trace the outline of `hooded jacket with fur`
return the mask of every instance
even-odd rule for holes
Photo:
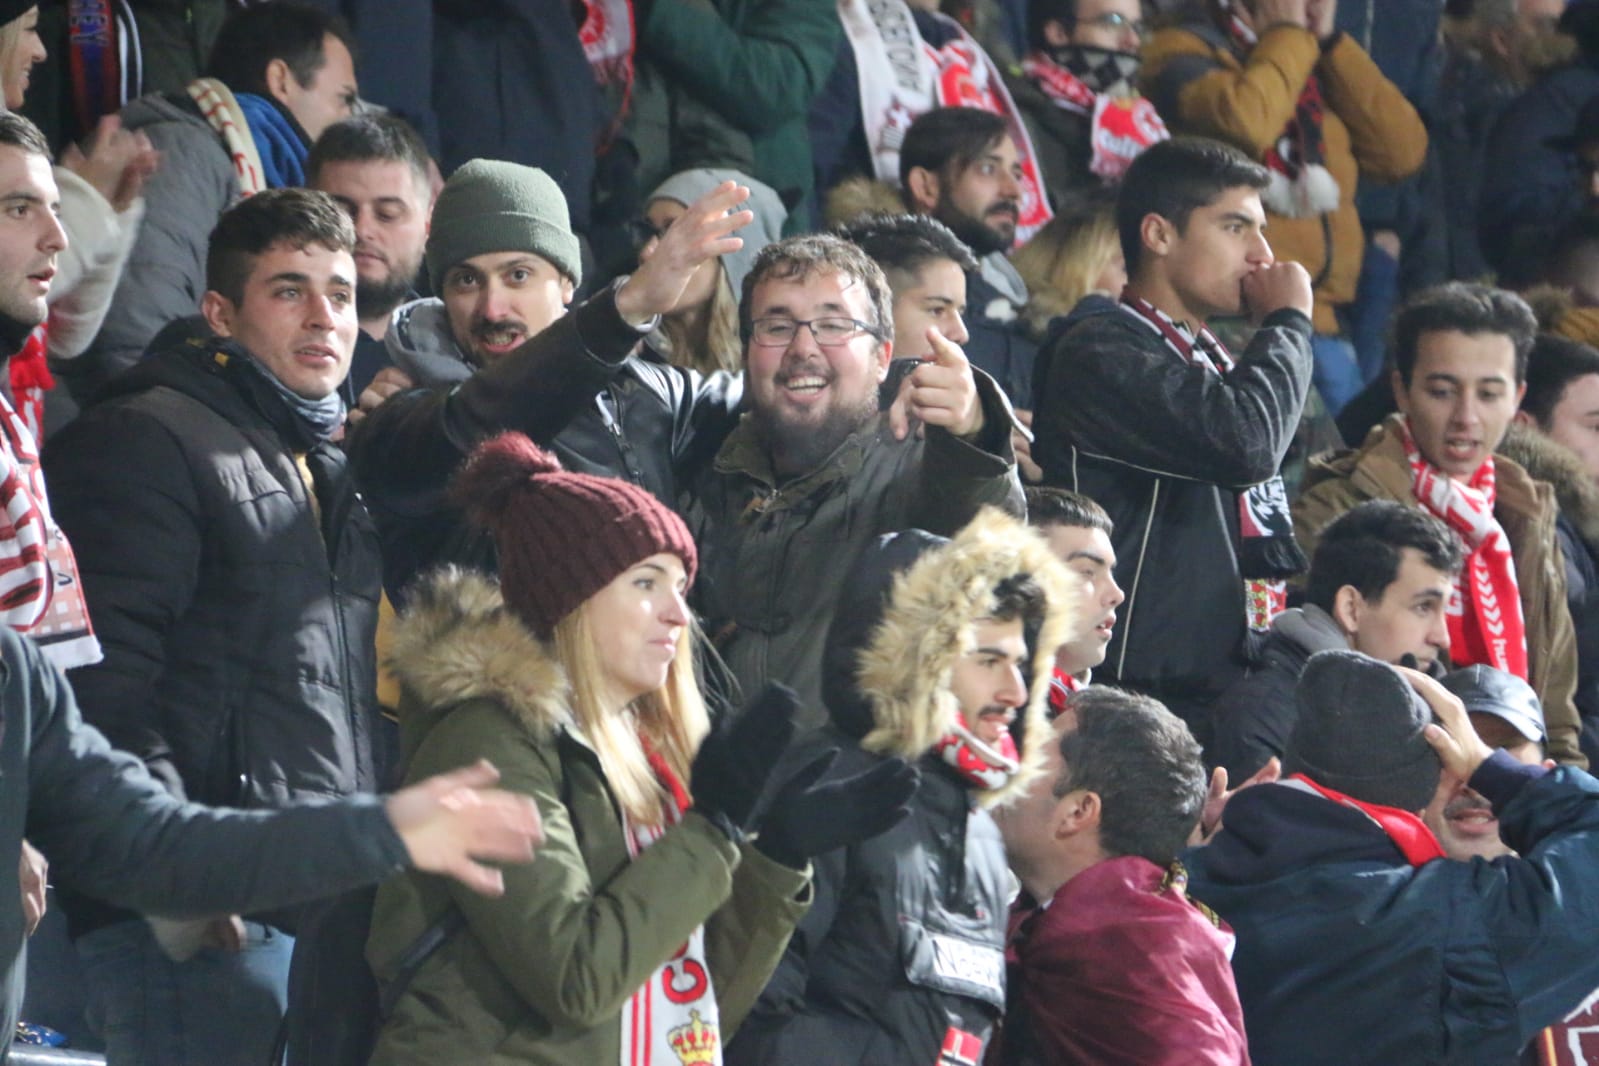
[[[1062,565],[1036,533],[990,508],[949,541],[915,530],[878,539],[857,562],[828,639],[823,687],[833,723],[796,752],[795,765],[803,765],[824,747],[841,749],[830,775],[846,777],[893,755],[917,763],[922,777],[908,817],[883,835],[815,860],[815,901],[727,1059],[728,1065],[927,1066],[938,1061],[940,1049],[956,1030],[981,1047],[1004,1010],[1004,941],[1011,882],[998,829],[986,809],[1021,795],[1038,771],[1048,727],[1045,714],[1054,649],[1069,634],[1078,605]],[[1010,727],[1022,767],[1002,788],[980,794],[929,751],[961,713],[949,682],[956,662],[969,648],[972,624],[991,612],[993,591],[1001,579],[1030,573],[1045,591],[1043,622],[1030,634],[1029,700]]]

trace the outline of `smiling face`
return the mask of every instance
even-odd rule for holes
[[[47,51],[38,33],[39,9],[36,5],[5,26],[8,37],[14,28],[15,36],[0,57],[0,83],[6,108],[15,111],[23,105],[29,84],[31,68],[47,58]]]
[[[386,315],[411,292],[422,264],[428,230],[429,195],[424,179],[406,163],[393,160],[340,161],[324,163],[313,187],[332,196],[351,217],[358,238],[353,256],[358,279],[357,292],[358,311],[364,320]]]
[[[1081,608],[1079,625],[1056,653],[1056,667],[1068,675],[1078,676],[1103,662],[1108,644],[1113,634],[1117,609],[1126,597],[1114,578],[1116,556],[1109,537],[1102,529],[1055,524],[1042,530],[1051,549],[1066,565],[1078,582]]]
[[[1450,775],[1444,774],[1432,801],[1422,814],[1423,821],[1433,831],[1448,858],[1459,861],[1468,861],[1476,856],[1489,860],[1513,853],[1499,835],[1499,822],[1489,801]],[[1526,765],[1538,765],[1543,759],[1543,750],[1537,742],[1529,741],[1505,720],[1494,715],[1474,712],[1469,717],[1480,738],[1492,748],[1502,748],[1513,758]]]
[[[46,300],[56,271],[56,257],[68,244],[58,217],[59,196],[49,159],[13,145],[0,145],[0,312],[20,325],[31,328],[44,321],[47,314]]]
[[[574,297],[574,283],[547,260],[532,252],[514,251],[476,255],[446,270],[441,294],[455,342],[482,366],[496,361],[557,320]]]
[[[1007,730],[1019,711],[1027,703],[1028,689],[1022,670],[1027,661],[1028,652],[1021,617],[1006,621],[980,620],[973,624],[972,647],[957,659],[951,673],[950,690],[955,697],[966,729],[987,745],[993,746]]]
[[[687,576],[682,560],[672,553],[656,553],[621,573],[585,603],[589,625],[605,675],[603,682],[610,700],[619,708],[645,694],[662,688],[691,618],[686,603]]]
[[[212,289],[206,293],[201,308],[215,334],[233,338],[289,390],[310,400],[322,399],[336,390],[348,373],[358,328],[355,306],[355,272],[351,254],[314,244],[301,248],[278,242],[256,257],[238,304]]]
[[[1501,442],[1519,406],[1526,385],[1515,380],[1515,348],[1510,336],[1499,333],[1466,334],[1452,329],[1422,333],[1416,341],[1416,358],[1408,387],[1395,371],[1392,384],[1399,409],[1408,417],[1411,432],[1421,456],[1451,478],[1468,482]]]

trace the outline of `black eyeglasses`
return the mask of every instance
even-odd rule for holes
[[[625,225],[626,230],[635,250],[640,250],[652,240],[663,236],[666,228],[657,228],[648,218],[639,218],[628,221]]]
[[[1114,31],[1119,31],[1125,28],[1130,28],[1141,40],[1147,39],[1150,33],[1150,25],[1147,21],[1140,19],[1135,20],[1116,12],[1108,12],[1091,18],[1078,19],[1076,23],[1098,26]]]
[[[829,316],[806,321],[783,317],[765,317],[753,320],[751,331],[756,344],[772,347],[785,347],[794,341],[801,327],[809,328],[818,345],[833,346],[844,344],[863,333],[878,336],[877,330],[870,324],[849,317]]]

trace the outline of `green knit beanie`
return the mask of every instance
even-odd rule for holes
[[[440,291],[446,270],[465,260],[486,253],[529,251],[542,256],[576,284],[582,282],[579,243],[572,230],[566,199],[558,186],[543,170],[504,161],[473,159],[462,166],[447,180],[434,205],[425,254],[434,291]]]

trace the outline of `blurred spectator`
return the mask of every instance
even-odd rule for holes
[[[1310,382],[1310,278],[1298,263],[1274,263],[1259,193],[1269,182],[1265,168],[1220,142],[1181,138],[1154,145],[1133,162],[1119,190],[1116,217],[1130,280],[1119,302],[1092,296],[1082,301],[1040,356],[1034,454],[1050,484],[1082,493],[1102,504],[1115,524],[1116,580],[1128,593],[1104,672],[1117,683],[1154,695],[1188,723],[1202,742],[1209,736],[1208,705],[1240,675],[1246,633],[1265,630],[1283,605],[1284,581],[1306,565],[1292,538],[1279,469],[1300,417]],[[1204,324],[1210,315],[1236,315],[1247,309],[1259,327],[1241,357],[1232,357]]]
[[[1463,561],[1460,540],[1441,521],[1424,512],[1387,500],[1370,500],[1342,514],[1323,531],[1305,580],[1305,601],[1277,616],[1246,677],[1235,683],[1215,704],[1215,733],[1206,753],[1209,764],[1225,768],[1231,781],[1244,781],[1285,751],[1295,718],[1294,688],[1312,654],[1334,648],[1349,648],[1382,661],[1441,674],[1450,644],[1445,612]]]
[[[988,810],[1024,794],[1039,771],[1050,736],[1043,709],[1053,651],[1071,625],[1074,607],[1060,564],[1035,534],[1005,515],[987,509],[949,540],[914,529],[871,540],[848,570],[826,639],[824,696],[831,723],[798,746],[793,762],[801,767],[827,748],[839,749],[832,776],[858,772],[894,755],[915,763],[921,774],[910,817],[876,838],[816,858],[815,897],[777,969],[728,1052],[727,1066],[796,1066],[830,1060],[901,1066],[980,1061],[1005,1006],[1005,913],[1012,890],[1000,835]]]
[[[1352,346],[1344,339],[1337,313],[1355,298],[1365,241],[1354,201],[1359,179],[1395,181],[1420,170],[1425,157],[1427,134],[1414,108],[1351,37],[1334,29],[1335,1],[1326,0],[1209,0],[1191,5],[1181,25],[1158,31],[1145,49],[1141,83],[1174,131],[1219,137],[1266,165],[1272,180],[1261,196],[1271,218],[1271,239],[1278,258],[1300,262],[1315,279],[1315,384],[1330,413],[1336,414],[1363,384]]]
[[[326,127],[348,115],[357,98],[353,63],[344,26],[320,11],[289,0],[277,0],[238,12],[222,29],[207,65],[207,76],[191,83],[184,94],[146,96],[129,105],[122,114],[124,128],[144,132],[165,162],[145,185],[146,215],[98,338],[65,376],[80,404],[94,398],[114,374],[136,363],[158,331],[173,321],[198,313],[204,290],[206,240],[222,211],[239,198],[270,188],[304,184],[304,161],[312,142]]]
[[[997,814],[1009,862],[1024,890],[1011,907],[1007,945],[1007,1009],[1001,1051],[986,1060],[993,1066],[1086,1063],[1202,1063],[1211,1066],[1248,1066],[1244,1021],[1229,962],[1234,936],[1211,910],[1187,898],[1187,874],[1177,856],[1200,821],[1208,789],[1199,747],[1183,723],[1153,699],[1099,686],[1073,696],[1046,736],[1043,772],[1015,805]]]
[[[1037,151],[1043,180],[1055,212],[1068,209],[1076,197],[1118,180],[1136,153],[1169,135],[1154,106],[1135,91],[1140,47],[1149,30],[1139,0],[1033,0],[1028,14],[1030,53],[1007,77],[1007,83]]]
[[[742,245],[738,250],[699,264],[677,306],[662,317],[661,325],[645,340],[646,349],[658,359],[704,374],[722,371],[738,374],[742,363],[742,347],[737,310],[745,277],[761,249],[779,238],[788,214],[777,194],[768,186],[734,170],[696,169],[674,174],[647,198],[641,225],[641,262],[653,253],[658,240],[692,205],[727,180],[751,190],[745,206],[755,217],[737,232]]]
[[[913,527],[947,536],[967,523],[984,504],[1023,511],[1010,437],[1014,426],[1009,406],[991,378],[970,366],[959,346],[941,336],[931,337],[933,354],[901,379],[900,400],[886,416],[879,412],[880,389],[892,361],[892,297],[882,271],[860,248],[832,235],[786,239],[763,250],[746,282],[740,318],[746,324],[745,377],[749,409],[692,485],[693,525],[704,559],[699,608],[705,627],[745,692],[778,678],[801,694],[800,728],[822,724],[823,647],[829,624],[847,589],[847,568],[838,565],[887,532]],[[925,433],[911,432],[906,419],[921,421]]]
[[[1024,319],[1033,338],[1043,344],[1055,319],[1066,316],[1084,297],[1093,294],[1118,300],[1127,281],[1126,265],[1116,227],[1114,194],[1094,194],[1060,213],[1013,256],[1013,264],[1026,285],[1030,296]]]
[[[1058,715],[1071,692],[1082,691],[1092,680],[1092,670],[1103,663],[1117,619],[1117,609],[1126,597],[1114,577],[1116,558],[1112,542],[1114,528],[1106,511],[1085,496],[1050,487],[1031,487],[1026,490],[1028,523],[1043,534],[1053,553],[1065,563],[1081,590],[1079,611],[1073,630],[1057,651],[1051,680],[1050,707]]]
[[[1558,509],[1552,487],[1534,480],[1515,462],[1494,454],[1514,416],[1525,388],[1525,364],[1537,327],[1530,308],[1514,294],[1480,285],[1452,283],[1419,293],[1404,305],[1394,323],[1393,388],[1400,412],[1373,429],[1359,448],[1314,458],[1293,511],[1296,534],[1310,551],[1329,522],[1365,499],[1390,499],[1424,510],[1444,520],[1466,544],[1467,557],[1451,600],[1449,653],[1452,666],[1486,663],[1522,676],[1538,690],[1548,719],[1551,756],[1581,765],[1579,716],[1573,701],[1578,662],[1557,538]]]

